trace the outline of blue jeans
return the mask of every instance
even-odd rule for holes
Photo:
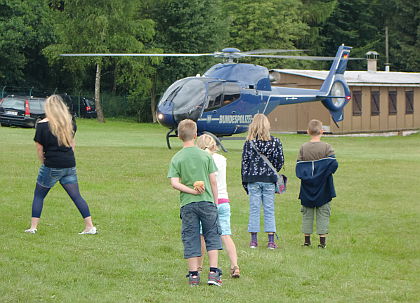
[[[248,232],[260,232],[260,209],[262,203],[264,214],[264,232],[271,232],[275,233],[276,229],[274,208],[275,190],[275,183],[259,182],[253,183],[248,183],[248,189],[250,201],[249,221],[248,228]]]
[[[78,183],[76,169],[76,167],[66,168],[54,168],[46,167],[43,163],[39,170],[38,178],[37,179],[37,183],[46,188],[51,188],[59,181],[62,185],[67,184],[73,184]]]

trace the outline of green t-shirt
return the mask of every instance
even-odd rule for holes
[[[194,146],[195,147],[188,147],[184,148],[175,154],[172,159],[169,167],[168,178],[180,178],[180,182],[188,187],[193,188],[194,181],[204,181],[205,186],[205,190],[201,195],[196,195],[180,192],[180,199],[181,207],[187,204],[194,202],[207,201],[212,202],[214,201],[209,178],[209,174],[217,171],[217,168],[212,157],[209,153]]]

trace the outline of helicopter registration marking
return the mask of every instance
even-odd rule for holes
[[[219,124],[225,123],[226,124],[248,124],[252,122],[252,115],[220,115],[219,120]]]

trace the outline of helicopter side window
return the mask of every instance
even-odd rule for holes
[[[240,89],[236,84],[232,83],[225,83],[224,88],[223,102],[223,106],[231,103],[239,99],[240,95]]]

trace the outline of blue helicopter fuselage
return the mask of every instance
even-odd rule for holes
[[[218,136],[226,136],[246,132],[253,117],[256,113],[268,114],[281,104],[291,104],[317,100],[316,95],[317,90],[275,87],[271,86],[268,69],[262,66],[246,64],[225,63],[227,64],[217,64],[210,69],[201,77],[190,77],[177,81],[166,91],[158,106],[158,119],[160,123],[170,128],[175,128],[178,122],[186,118],[196,120],[199,134],[205,131],[210,132]]]

